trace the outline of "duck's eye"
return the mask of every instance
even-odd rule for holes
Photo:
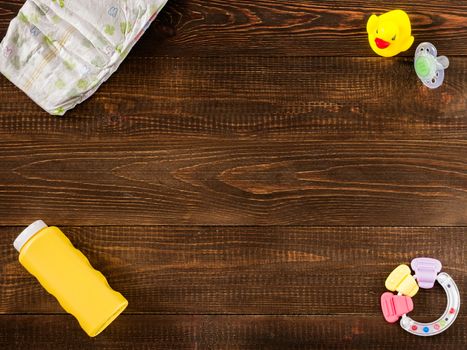
[[[392,41],[396,40],[396,36],[395,34],[392,38]]]
[[[376,34],[378,34],[378,29],[376,29]]]

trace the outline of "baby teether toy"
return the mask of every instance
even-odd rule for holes
[[[414,41],[414,37],[411,34],[411,25],[409,17],[406,12],[399,10],[394,10],[378,16],[372,14],[367,23],[367,31],[370,45],[374,52],[379,55],[385,57],[391,57],[409,49],[412,45]]]
[[[423,42],[416,48],[414,64],[416,73],[425,86],[429,88],[434,89],[442,85],[444,78],[444,70],[448,68],[449,64],[449,59],[445,56],[441,56],[437,57],[437,50],[434,45],[428,42]]]
[[[446,273],[441,271],[442,265],[438,260],[430,258],[417,258],[412,260],[411,267],[415,273],[412,277],[410,268],[406,265],[401,265],[394,269],[388,277],[385,284],[387,288],[392,291],[398,291],[397,295],[386,291],[381,297],[381,307],[385,320],[390,323],[395,323],[401,317],[400,324],[403,329],[412,334],[419,336],[431,336],[439,334],[443,332],[453,324],[458,314],[460,306],[460,295],[457,286],[452,278]],[[433,322],[427,323],[420,323],[405,315],[409,312],[414,308],[412,297],[418,292],[419,288],[426,289],[431,289],[436,281],[442,286],[446,293],[447,297],[447,306],[445,311],[442,316]]]

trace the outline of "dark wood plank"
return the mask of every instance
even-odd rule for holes
[[[172,0],[113,78],[90,100],[63,118],[49,117],[1,76],[0,81],[0,349],[271,349],[348,348],[363,349],[426,348],[461,349],[467,342],[467,320],[463,315],[447,333],[428,340],[408,335],[396,325],[386,325],[379,311],[379,296],[384,290],[384,279],[392,268],[417,256],[437,256],[459,284],[463,301],[466,297],[465,242],[467,215],[467,91],[467,45],[467,4],[443,0],[415,0],[408,4],[373,4],[360,0],[316,2],[275,0],[233,1]],[[39,217],[60,226],[114,287],[130,299],[129,309],[103,334],[95,339],[88,338],[50,295],[20,265],[11,243],[24,225]],[[416,42],[431,41],[451,60],[444,87],[432,92],[421,86],[412,70],[413,49],[394,59],[375,58],[367,43],[365,24],[369,14],[397,7],[405,8],[412,17]],[[444,310],[445,296],[439,287],[416,295],[412,316],[422,321],[432,320]],[[0,1],[0,38],[24,0]],[[444,225],[452,227],[384,227],[380,225]],[[333,227],[269,225],[338,225]]]
[[[102,141],[63,139],[59,141],[36,136],[27,141],[16,135],[0,141],[0,222],[4,225],[28,224],[32,218],[40,217],[63,224],[76,225],[287,225],[291,224],[322,225],[375,225],[426,226],[441,225],[458,226],[467,224],[467,166],[465,157],[467,146],[466,141],[448,142],[399,141],[385,142],[312,142],[292,137],[290,141],[175,139],[131,140],[123,138]]]
[[[381,317],[327,316],[315,317],[257,316],[174,316],[122,315],[112,325],[96,338],[88,338],[71,317],[59,315],[0,316],[0,348],[5,349],[69,349],[163,349],[237,349],[241,350],[276,349],[375,349],[376,343],[378,349],[457,349],[462,349],[467,341],[467,319],[461,316],[452,327],[443,334],[428,339],[411,335],[402,330],[398,325],[387,324]]]
[[[356,227],[352,228],[308,227],[113,227],[62,227],[73,242],[108,279],[110,284],[129,299],[129,312],[146,313],[245,314],[347,314],[380,315],[379,297],[385,291],[384,280],[393,268],[418,256],[432,256],[441,259],[444,271],[451,274],[458,284],[463,299],[467,298],[467,283],[465,265],[465,238],[467,228],[418,228]],[[1,227],[0,232],[0,313],[38,313],[63,312],[57,303],[19,263],[11,243],[22,227]],[[441,287],[428,291],[421,291],[414,299],[416,307],[412,315],[430,320],[445,311],[445,297]]]
[[[362,0],[336,0],[321,2],[302,0],[289,1],[285,0],[260,0],[256,1],[242,0],[170,0],[166,8],[148,33],[136,48],[135,54],[141,56],[151,56],[168,55],[176,56],[197,55],[212,55],[219,56],[244,54],[253,55],[296,56],[311,55],[320,56],[325,55],[374,56],[368,44],[366,32],[366,21],[373,12],[378,14],[397,8],[402,8],[410,14],[416,42],[430,41],[435,43],[444,55],[465,55],[467,51],[467,29],[465,25],[467,13],[465,2],[441,0],[426,1],[420,0],[395,4],[391,2],[381,2],[375,3]],[[23,0],[1,0],[0,5],[0,37],[5,32],[9,22],[18,12]],[[415,46],[403,55],[413,56]]]
[[[353,139],[467,139],[467,92],[465,88],[467,81],[467,58],[452,58],[444,86],[431,92],[419,82],[409,59],[390,60],[347,58],[276,57],[166,58],[141,59],[132,57],[121,68],[99,91],[96,95],[63,118],[49,116],[4,78],[0,77],[0,135],[20,134],[65,137],[131,137],[135,138],[184,137],[262,138]]]

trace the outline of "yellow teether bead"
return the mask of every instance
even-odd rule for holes
[[[388,290],[392,291],[396,291],[404,295],[412,297],[418,292],[419,288],[418,284],[414,278],[411,274],[410,268],[406,265],[400,265],[393,270],[386,280],[385,285]]]

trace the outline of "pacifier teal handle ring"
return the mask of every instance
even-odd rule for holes
[[[457,286],[451,276],[443,272],[438,274],[436,279],[446,292],[447,298],[447,308],[441,317],[434,322],[426,323],[417,322],[406,315],[403,315],[400,324],[403,329],[412,334],[419,336],[433,336],[441,333],[447,330],[455,321],[459,312],[460,306],[460,294]]]

